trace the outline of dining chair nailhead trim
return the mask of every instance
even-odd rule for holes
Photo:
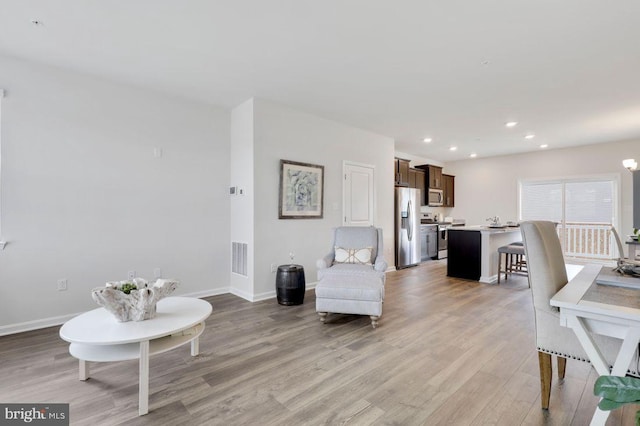
[[[565,358],[569,358],[577,360],[591,364],[590,360],[581,358],[575,356],[569,355],[564,354],[553,351],[551,351],[538,347],[538,351],[546,353],[553,355],[560,356]],[[629,369],[627,369],[627,372],[636,377],[640,377],[640,372]],[[611,370],[614,366],[608,366]]]

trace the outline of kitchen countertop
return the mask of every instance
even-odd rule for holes
[[[440,225],[458,227],[464,226],[465,225],[459,222],[438,221],[436,221],[425,219],[421,219],[421,224],[434,225]]]
[[[520,232],[520,227],[516,226],[507,226],[503,228],[494,228],[487,225],[477,225],[473,226],[458,226],[450,228],[449,230],[472,231],[480,231],[484,233],[495,233],[516,232]]]

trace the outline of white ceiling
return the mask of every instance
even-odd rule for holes
[[[467,158],[474,151],[481,157],[536,150],[543,142],[552,148],[640,138],[640,3],[636,0],[439,0],[125,0],[0,0],[0,54],[37,61],[175,94],[230,108],[253,96],[263,98],[394,138],[398,151],[443,161]],[[513,130],[503,126],[510,119],[520,122]],[[529,131],[537,136],[530,141],[523,138]],[[421,141],[428,135],[434,139],[429,145]]]

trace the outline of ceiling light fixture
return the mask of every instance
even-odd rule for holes
[[[36,19],[32,19],[31,22],[34,25],[38,26],[43,25],[43,22],[40,20]]]
[[[624,164],[622,165],[630,171],[634,171],[637,170],[637,165],[638,165],[635,159],[624,159],[622,163]]]
[[[515,121],[512,121],[505,123],[505,125],[507,128],[511,128],[515,127],[518,123]]]
[[[423,142],[428,143],[432,142],[432,138],[428,137],[427,137],[423,139]]]
[[[448,149],[451,151],[456,151],[458,148],[456,146],[452,146]]]
[[[526,136],[525,134],[525,139],[531,140],[531,139],[535,138],[535,134],[527,134]]]
[[[543,149],[548,147],[548,145],[547,144],[544,144],[540,145],[540,149],[541,147]]]
[[[471,158],[476,158],[477,156],[477,154],[475,153],[473,153],[471,154],[470,155]]]

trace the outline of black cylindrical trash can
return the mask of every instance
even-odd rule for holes
[[[282,305],[298,305],[303,303],[304,296],[306,288],[305,281],[304,270],[301,265],[290,264],[278,266],[276,280],[276,290],[278,303]]]

